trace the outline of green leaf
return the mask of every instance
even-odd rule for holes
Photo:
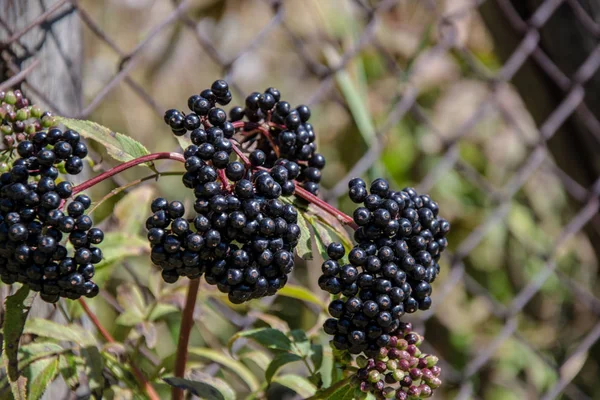
[[[228,343],[228,347],[231,352],[231,347],[236,340],[240,338],[248,338],[255,341],[264,347],[275,350],[281,350],[291,352],[292,350],[292,344],[289,338],[282,332],[278,330],[270,328],[258,328],[253,330],[243,331],[238,333],[231,337]]]
[[[59,362],[58,357],[52,357],[52,358],[40,360],[32,364],[28,369],[28,373],[29,377],[28,381],[29,395],[28,400],[37,400],[41,398],[46,389],[59,373]]]
[[[297,375],[291,374],[287,374],[276,377],[272,381],[290,389],[295,392],[303,398],[307,398],[313,396],[318,388],[314,385],[305,378]]]
[[[59,341],[67,341],[72,342],[80,346],[89,346],[96,345],[96,341],[91,333],[78,325],[70,324],[59,324],[49,320],[38,318],[30,319],[25,327],[24,332],[29,334],[33,334],[41,337],[50,338]]]
[[[97,347],[95,346],[89,346],[82,349],[82,356],[85,362],[85,374],[88,378],[89,386],[92,391],[100,391],[104,386],[104,378],[103,374],[104,366],[104,361]]]
[[[107,232],[102,244],[103,260],[94,267],[98,270],[128,257],[138,256],[147,253],[150,249],[148,241],[137,235],[132,235],[121,232]]]
[[[312,249],[312,234],[308,226],[304,213],[300,212],[298,214],[298,219],[297,223],[299,227],[301,232],[301,236],[299,240],[298,244],[296,248],[297,255],[305,260],[310,260],[313,258]]]
[[[317,367],[317,364],[313,357],[313,363],[315,364],[315,368],[319,368],[318,369],[321,375],[322,383],[325,388],[331,386],[333,379],[333,374],[335,367],[335,361],[332,353],[329,348],[324,348],[323,346],[319,346],[322,348],[322,360],[319,367]]]
[[[157,303],[152,309],[148,317],[148,321],[155,321],[160,319],[170,314],[177,313],[181,310],[180,309],[171,304]]]
[[[118,316],[115,321],[117,324],[126,327],[131,327],[136,325],[144,321],[144,315],[141,314],[139,310],[135,309],[128,309]]]
[[[116,160],[124,162],[146,155],[150,153],[142,144],[130,137],[117,132],[113,132],[108,128],[91,121],[73,119],[62,117],[57,117],[57,121],[63,124],[68,128],[78,131],[81,136],[95,141],[104,147],[109,155]],[[153,163],[146,163],[145,165],[153,169]]]
[[[298,361],[302,360],[302,357],[292,353],[281,353],[276,355],[269,365],[265,373],[265,377],[266,381],[270,384],[274,375],[277,373],[280,368],[287,364]]]
[[[206,374],[197,372],[193,374],[194,376],[194,380],[172,377],[162,378],[169,385],[182,389],[187,390],[192,394],[207,400],[236,400],[236,395],[232,388],[224,381]]]
[[[288,284],[277,293],[280,295],[311,303],[315,304],[321,308],[325,308],[326,306],[322,300],[312,292],[306,288],[296,285],[292,284]]]
[[[240,359],[252,363],[262,370],[265,371],[268,367],[271,361],[270,357],[262,351],[254,350],[256,351],[252,351],[246,352],[239,354]]]
[[[189,348],[189,354],[193,354],[203,358],[205,358],[222,365],[229,369],[241,378],[251,390],[253,392],[259,389],[260,383],[251,371],[245,366],[242,363],[231,358],[221,352],[212,349],[204,348]]]
[[[151,186],[143,186],[134,189],[126,195],[118,202],[114,208],[113,214],[116,218],[118,222],[118,228],[116,231],[137,236],[139,233],[142,225],[139,221],[145,221],[149,213],[150,207],[155,191]]]
[[[4,340],[3,347],[3,352],[6,366],[10,382],[14,382],[19,378],[18,371],[18,359],[20,339],[30,310],[36,294],[30,291],[28,286],[24,285],[14,294],[6,298],[5,305],[5,313],[3,329]]]
[[[332,242],[339,242],[343,244],[347,251],[353,248],[353,243],[346,229],[337,218],[335,218],[328,214],[316,209],[316,207],[310,207],[310,212],[315,212],[315,216],[311,220],[311,224],[314,229],[316,234],[321,240],[325,248],[325,249],[319,251],[325,251],[325,257],[326,255],[326,247]]]
[[[188,147],[193,144],[187,134],[183,136],[175,136],[175,138],[179,144],[181,148],[181,149],[185,150]]]
[[[327,399],[332,400],[352,400],[355,398],[354,395],[355,388],[352,386],[348,384],[347,384],[337,388],[339,389],[330,394],[328,394]]]
[[[293,345],[296,351],[296,353],[302,357],[306,357],[310,355],[311,346],[310,342],[304,331],[300,329],[296,329],[289,332],[293,340]]]
[[[79,368],[84,364],[84,360],[80,357],[73,354],[64,354],[59,357],[59,369],[62,376],[69,388],[74,392],[79,386]]]
[[[28,365],[44,358],[49,358],[73,351],[70,349],[66,349],[58,344],[51,342],[34,342],[21,346],[19,350],[19,368],[22,369]]]

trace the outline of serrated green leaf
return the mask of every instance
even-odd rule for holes
[[[169,385],[186,390],[195,395],[207,400],[236,400],[236,395],[232,388],[224,381],[206,374],[198,372],[194,374],[193,379],[188,379],[173,377],[167,377],[162,379]]]
[[[293,347],[298,355],[302,357],[306,357],[310,355],[310,348],[311,344],[304,330],[296,329],[290,332],[290,336],[292,337],[292,341]]]
[[[260,384],[252,372],[245,366],[242,363],[231,358],[221,352],[212,349],[204,348],[190,348],[188,352],[197,356],[208,359],[221,365],[229,369],[241,378],[253,392],[259,389]]]
[[[59,371],[65,382],[70,389],[74,392],[79,386],[79,369],[84,363],[82,358],[73,354],[64,354],[59,357]]]
[[[72,342],[80,346],[87,346],[96,345],[96,341],[90,332],[77,325],[71,324],[59,324],[49,320],[39,318],[35,318],[28,321],[25,327],[24,332],[29,334],[33,334],[41,337],[53,339],[59,341],[67,341]]]
[[[103,374],[104,366],[104,361],[97,347],[93,346],[89,346],[82,349],[82,357],[85,363],[86,376],[88,377],[89,386],[92,391],[101,390],[104,386],[104,378]]]
[[[348,252],[353,246],[352,240],[350,238],[347,231],[341,223],[335,218],[327,214],[326,216],[322,211],[318,211],[316,215],[310,219],[311,225],[315,232],[316,236],[320,239],[323,248],[318,248],[324,259],[327,259],[326,249],[329,244],[333,242],[338,242],[343,244]],[[311,212],[315,211],[315,207],[311,207]]]
[[[246,362],[250,362],[254,364],[259,368],[264,371],[267,369],[271,361],[270,357],[265,354],[264,352],[260,351],[250,351],[238,355],[240,359]]]
[[[22,369],[28,365],[41,359],[60,355],[66,353],[73,351],[68,348],[64,348],[57,343],[49,342],[34,342],[21,346],[19,349],[19,368]]]
[[[120,232],[109,232],[105,234],[104,242],[102,242],[103,260],[95,266],[96,270],[101,269],[116,262],[121,261],[128,257],[138,256],[147,253],[150,249],[148,241],[137,235],[132,235]]]
[[[24,285],[14,294],[6,298],[5,303],[5,313],[3,329],[4,340],[3,347],[3,358],[11,384],[17,382],[19,377],[18,368],[19,370],[18,360],[20,339],[22,335],[27,318],[36,294],[30,291],[28,286]],[[17,399],[23,394],[18,392],[18,396],[13,392]],[[17,387],[23,387],[20,383]]]
[[[255,341],[264,347],[275,350],[281,350],[291,352],[292,350],[292,345],[290,339],[282,332],[278,330],[270,328],[260,328],[241,332],[240,332],[231,337],[228,343],[228,347],[231,351],[232,344],[239,338],[247,338]]]
[[[285,365],[294,362],[302,360],[302,357],[292,353],[281,353],[276,355],[270,363],[265,373],[265,377],[266,381],[270,384],[274,376],[278,371],[281,368]]]
[[[316,367],[316,364],[314,360],[315,368],[319,368],[318,369],[320,373],[324,389],[332,385],[333,379],[333,375],[335,367],[335,361],[332,353],[329,348],[322,347],[322,360],[319,367]]]
[[[309,228],[305,217],[303,212],[298,212],[298,219],[297,223],[300,229],[301,235],[298,244],[296,248],[297,255],[303,259],[307,260],[311,260],[313,258],[312,249],[312,234]]]
[[[80,120],[62,117],[57,117],[58,122],[64,124],[67,128],[75,130],[79,132],[81,136],[95,141],[104,147],[109,155],[118,161],[125,162],[151,153],[141,143],[130,137],[117,132],[113,132],[108,128],[91,121]],[[146,163],[145,165],[153,169],[153,163]]]
[[[180,309],[171,304],[157,303],[152,309],[148,317],[148,321],[155,321],[160,319],[170,314],[177,313],[181,310]]]
[[[140,313],[140,311],[136,309],[128,309],[118,316],[115,321],[117,324],[126,327],[131,327],[136,325],[144,321],[144,315]]]
[[[320,370],[323,362],[323,346],[319,344],[311,344],[311,351],[310,358],[313,364],[315,370],[318,371]]]
[[[59,373],[59,364],[58,357],[53,357],[40,360],[30,365],[27,370],[29,395],[28,400],[37,400],[41,398],[46,389]]]
[[[354,395],[355,388],[348,384],[348,385],[341,386],[339,389],[330,394],[328,394],[327,399],[332,400],[352,400],[355,398]]]
[[[118,232],[138,236],[141,226],[140,221],[145,221],[149,214],[151,204],[155,190],[150,186],[142,186],[132,190],[126,195],[115,205],[113,213],[118,222]]]
[[[305,378],[297,375],[291,374],[287,374],[285,375],[281,375],[274,378],[273,381],[294,391],[303,398],[307,398],[313,396],[318,388],[314,385]]]
[[[317,296],[309,290],[303,287],[296,285],[292,284],[288,284],[278,292],[278,295],[284,296],[307,302],[312,303],[324,309],[326,306],[322,300]]]

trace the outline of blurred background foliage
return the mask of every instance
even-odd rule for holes
[[[538,127],[514,86],[492,79],[504,64],[472,0],[373,2],[338,0],[285,1],[278,13],[266,0],[192,0],[181,18],[153,36],[153,31],[177,5],[165,0],[80,1],[80,6],[125,55],[147,38],[152,38],[127,65],[132,80],[145,91],[149,102],[123,81],[110,92],[88,118],[139,140],[151,151],[177,150],[177,142],[162,120],[161,111],[170,108],[186,109],[186,99],[222,76],[233,83],[234,104],[242,103],[246,94],[275,85],[292,104],[309,104],[314,113],[311,120],[318,134],[318,149],[328,158],[322,185],[324,197],[349,214],[354,208],[344,192],[348,172],[374,147],[378,149],[361,175],[365,178],[388,177],[398,189],[409,185],[429,193],[440,205],[442,215],[452,223],[449,254],[442,262],[442,273],[434,285],[434,309],[408,317],[426,338],[426,350],[443,359],[444,383],[436,398],[538,399],[563,377],[573,380],[569,395],[600,399],[599,373],[600,347],[597,343],[575,357],[569,357],[599,320],[597,244],[581,231],[562,240],[563,231],[582,206],[571,199],[553,159],[547,156],[529,177],[519,173],[539,143]],[[105,292],[90,302],[117,339],[135,344],[144,350],[138,362],[149,371],[148,355],[168,366],[173,360],[186,281],[168,286],[162,283],[157,269],[149,264],[143,222],[155,195],[192,202],[192,195],[175,175],[110,198],[93,213],[106,230],[119,231],[119,253],[99,271]],[[212,287],[202,284],[191,345],[222,351],[233,334],[244,328],[266,326],[300,329],[317,334],[325,317],[319,305],[282,295],[263,303],[233,306]],[[85,105],[112,81],[122,57],[84,25],[83,84]],[[314,260],[298,263],[292,284],[308,287],[324,303],[327,297],[317,287],[321,260],[316,251]],[[209,358],[192,353],[189,365],[227,380],[238,393],[248,393],[248,387],[231,370],[214,365]],[[140,169],[125,172],[92,192],[99,199],[114,187],[149,173]],[[547,268],[556,268],[524,306],[518,308],[519,293]],[[259,378],[263,356],[247,346],[237,356]],[[291,392],[275,385],[269,398],[292,398]],[[384,8],[369,22],[366,3]],[[96,155],[97,168],[107,168],[111,162],[100,153]],[[162,161],[158,169],[178,171],[179,166]],[[305,375],[302,364],[291,364],[288,369]],[[158,316],[139,325],[141,315],[154,313]],[[411,107],[403,110],[403,99],[409,98]]]

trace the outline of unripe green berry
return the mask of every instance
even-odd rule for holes
[[[398,364],[396,360],[389,360],[386,362],[388,370],[396,370],[398,368]]]
[[[56,121],[54,117],[49,115],[42,117],[42,125],[44,128],[48,128],[52,127],[56,125]]]
[[[442,382],[438,377],[431,379],[428,385],[431,389],[437,389],[440,385],[441,387]]]
[[[17,99],[13,91],[7,91],[4,98],[4,102],[13,105],[16,103]]]
[[[368,381],[372,383],[374,383],[378,382],[381,378],[381,374],[376,370],[370,370],[368,376]]]
[[[430,368],[438,364],[439,358],[433,355],[429,355],[426,357],[427,365]]]
[[[26,133],[30,135],[35,134],[37,130],[36,129],[35,124],[27,124],[25,130]]]
[[[383,394],[384,398],[394,398],[396,392],[394,388],[390,387],[386,387],[385,389],[384,387]]]
[[[401,369],[395,369],[392,371],[392,375],[394,379],[394,380],[398,382],[404,378],[405,374]]]
[[[19,109],[16,113],[16,119],[19,121],[23,121],[29,118],[29,114],[27,111],[27,109]]]
[[[36,105],[34,105],[30,107],[30,113],[33,118],[40,118],[43,112],[42,111],[40,107]]]
[[[0,127],[0,131],[2,134],[3,135],[11,135],[12,133],[12,126],[10,125],[3,125],[1,126]]]
[[[357,357],[356,360],[357,365],[361,368],[365,368],[367,366],[368,362],[367,356],[361,355]]]
[[[398,339],[397,343],[396,348],[400,350],[406,350],[406,349],[408,346],[408,342],[404,339]]]

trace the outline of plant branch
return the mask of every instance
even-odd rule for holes
[[[79,302],[87,315],[107,342],[111,343],[115,343],[115,340],[102,324],[97,317],[89,307],[84,299],[80,297]],[[159,396],[153,387],[144,376],[139,368],[132,364],[131,369],[136,378],[140,385],[144,389],[148,396],[152,400],[160,400]]]
[[[140,164],[161,159],[170,159],[184,163],[185,160],[182,154],[173,152],[162,152],[158,153],[154,153],[143,156],[118,165],[78,185],[73,188],[73,195],[77,194],[117,174]]]
[[[338,219],[342,223],[349,226],[354,230],[358,229],[358,225],[354,222],[353,218],[332,206],[322,199],[321,199],[304,189],[296,185],[295,194],[300,197],[325,211]]]
[[[191,329],[194,323],[193,316],[200,282],[200,278],[189,280],[186,302],[184,307],[180,329],[175,365],[175,377],[184,378],[186,364],[188,356],[188,348]],[[182,400],[184,396],[183,388],[172,387],[172,400]]]

